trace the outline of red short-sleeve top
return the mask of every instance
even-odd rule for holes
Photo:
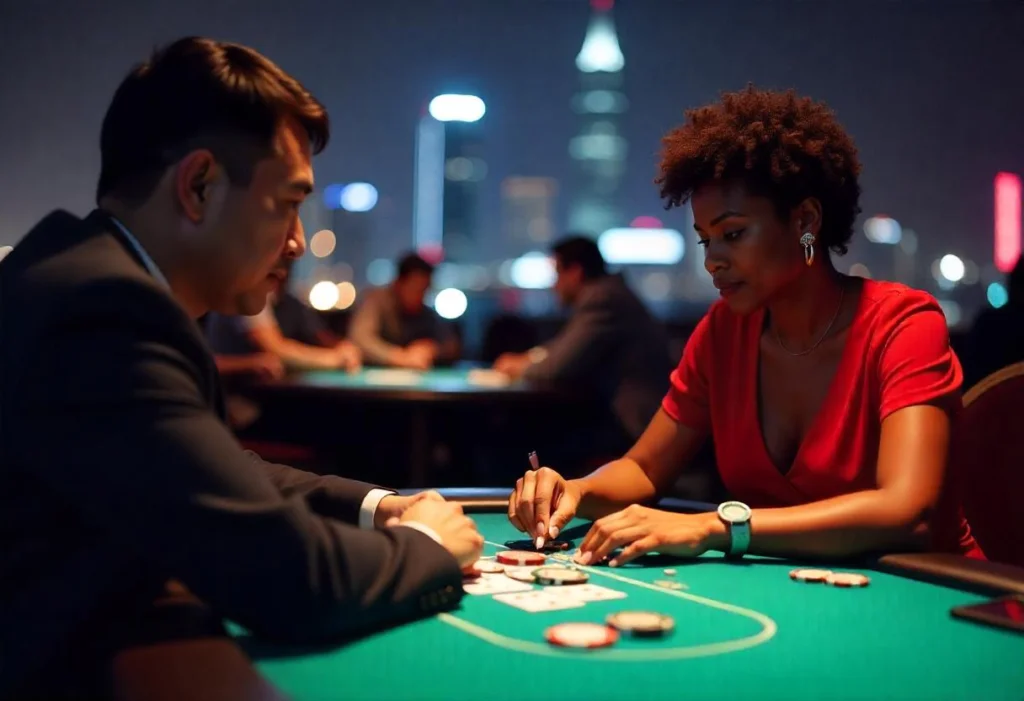
[[[837,371],[822,406],[807,433],[788,472],[779,472],[765,449],[757,411],[757,384],[760,338],[766,313],[762,310],[743,317],[732,312],[721,300],[712,305],[689,339],[662,406],[670,418],[713,436],[717,466],[723,482],[733,497],[755,508],[783,507],[803,504],[876,487],[876,469],[882,420],[899,409],[923,403],[941,404],[954,413],[960,405],[961,367],[950,346],[947,326],[943,312],[932,295],[895,283],[866,280]],[[934,548],[981,557],[956,499],[946,493],[932,523]]]

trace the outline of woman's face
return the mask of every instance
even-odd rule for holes
[[[764,306],[785,291],[807,268],[800,239],[803,233],[810,231],[816,235],[820,218],[816,202],[810,199],[793,210],[789,221],[780,220],[773,202],[767,198],[748,194],[742,183],[711,183],[693,192],[691,200],[696,230],[705,249],[705,265],[721,295],[732,310],[740,314],[748,314]]]

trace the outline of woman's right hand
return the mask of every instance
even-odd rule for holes
[[[575,482],[566,480],[551,468],[543,467],[536,470],[531,470],[518,480],[514,492],[509,496],[508,517],[513,526],[538,540],[538,548],[544,541],[556,539],[560,531],[576,514],[582,495],[579,485]]]

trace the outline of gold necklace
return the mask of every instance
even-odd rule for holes
[[[777,328],[772,325],[773,334],[778,345],[788,354],[794,356],[801,356],[809,354],[819,346],[827,336],[838,317],[845,294],[845,284],[841,289],[840,299],[835,312],[821,336],[811,347],[806,350],[798,352],[790,351],[783,343],[778,334]]]

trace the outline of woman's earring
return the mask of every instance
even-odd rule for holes
[[[804,248],[805,261],[807,266],[811,266],[813,264],[815,253],[813,245],[815,238],[813,234],[809,232],[807,232],[801,236],[800,241]]]

